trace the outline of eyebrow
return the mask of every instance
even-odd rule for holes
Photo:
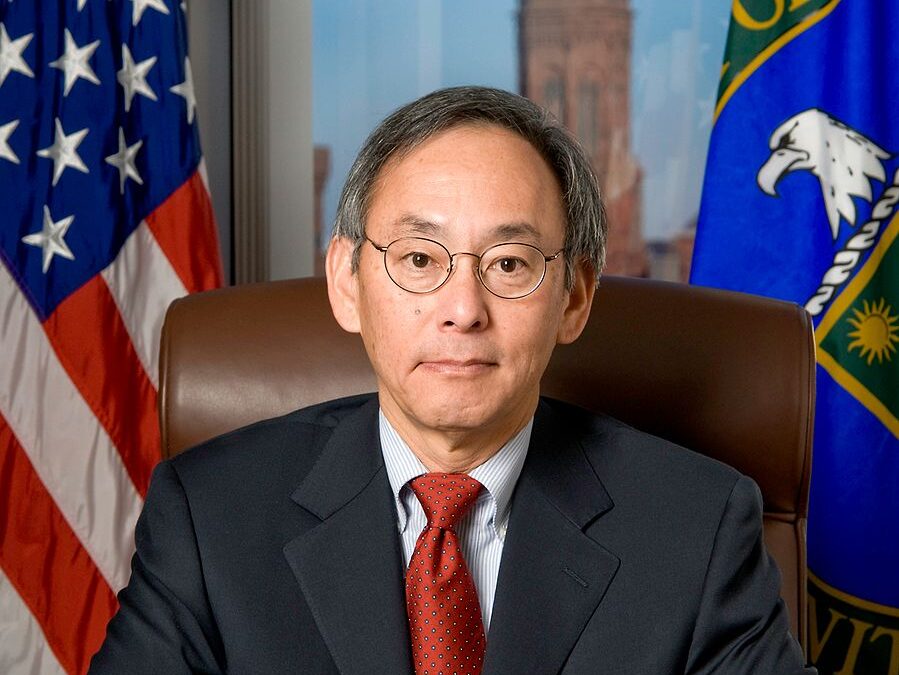
[[[428,220],[412,215],[407,214],[399,218],[396,222],[396,226],[405,234],[419,234],[435,236],[441,233],[443,230],[442,226]]]
[[[526,222],[514,222],[512,223],[502,224],[493,228],[492,233],[498,237],[508,240],[517,239],[529,239],[538,242],[542,239],[541,235],[537,228],[531,224]]]
[[[542,240],[541,234],[535,226],[527,222],[521,221],[500,224],[490,229],[487,234],[489,239],[506,241],[519,240],[538,242]],[[445,227],[423,218],[409,214],[400,217],[395,224],[403,234],[437,236],[445,232]]]

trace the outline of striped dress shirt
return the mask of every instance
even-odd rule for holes
[[[533,422],[532,418],[529,423],[488,460],[471,471],[469,475],[481,483],[484,487],[473,507],[460,520],[455,529],[459,537],[462,552],[477,590],[485,631],[489,628],[504,540],[509,519],[510,501],[527,453]],[[423,508],[407,483],[412,479],[428,472],[426,468],[402,439],[383,414],[379,412],[379,429],[383,458],[397,508],[397,522],[403,548],[405,568],[408,568],[417,540],[427,523]]]

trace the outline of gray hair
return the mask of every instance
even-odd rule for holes
[[[339,201],[333,233],[334,237],[347,237],[355,242],[352,266],[354,273],[358,268],[360,251],[365,239],[365,223],[372,194],[381,170],[394,156],[399,158],[438,133],[463,125],[494,125],[518,134],[532,145],[549,165],[559,182],[567,218],[565,239],[566,283],[570,289],[574,281],[574,262],[585,262],[592,266],[598,280],[605,261],[607,230],[607,221],[596,178],[586,155],[576,140],[545,111],[528,99],[499,89],[471,86],[440,89],[398,109],[385,119],[368,137],[351,168]]]

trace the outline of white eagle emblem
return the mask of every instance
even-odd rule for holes
[[[868,138],[820,109],[811,108],[794,115],[774,130],[769,139],[771,154],[757,173],[757,184],[767,195],[777,196],[776,185],[783,176],[795,170],[808,170],[819,179],[833,240],[839,236],[841,217],[852,227],[856,226],[856,207],[853,196],[872,202],[872,181],[888,182],[884,162],[893,156]],[[846,281],[866,250],[876,242],[882,221],[899,200],[899,171],[892,184],[884,191],[872,209],[871,219],[834,255],[833,263],[823,276],[821,286],[806,304],[806,309],[813,315],[819,314],[834,295],[836,288]]]

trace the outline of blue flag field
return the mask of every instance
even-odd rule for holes
[[[818,360],[816,417],[808,531],[809,607],[807,644],[809,659],[823,673],[893,675],[899,673],[899,316],[899,3],[895,0],[734,0],[703,190],[691,278],[691,283],[753,293],[798,302],[814,319]]]

